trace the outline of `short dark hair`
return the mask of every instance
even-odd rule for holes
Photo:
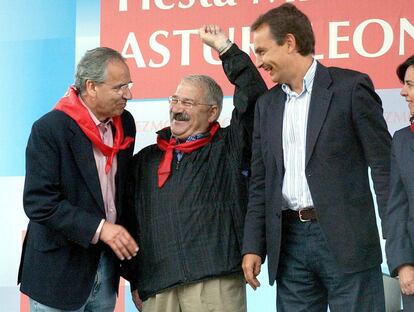
[[[268,25],[272,35],[278,45],[282,45],[285,41],[287,34],[292,34],[295,38],[298,52],[303,56],[315,53],[315,38],[310,21],[306,15],[292,4],[286,2],[285,4],[270,10],[264,14],[258,17],[251,27],[251,31],[255,31],[263,25]]]
[[[97,83],[104,83],[106,76],[106,71],[108,64],[112,61],[117,60],[125,62],[124,57],[117,51],[108,47],[100,47],[90,50],[88,50],[79,62],[77,66],[77,70],[75,76],[75,80],[74,84],[75,86],[81,94],[85,91],[86,85],[85,87],[86,80],[91,80]]]
[[[399,79],[403,84],[404,82],[404,80],[406,71],[408,68],[409,67],[414,65],[414,55],[413,55],[408,58],[408,59],[398,66],[396,72]]]

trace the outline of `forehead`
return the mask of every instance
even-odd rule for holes
[[[414,65],[410,65],[407,69],[405,73],[405,80],[409,80],[413,81],[414,79]]]
[[[130,80],[130,73],[127,64],[120,60],[115,59],[109,62],[106,68],[106,80],[107,82],[112,81],[129,82]]]
[[[266,46],[276,44],[276,43],[271,34],[269,26],[266,24],[263,25],[253,32],[253,41],[256,49],[256,46]]]
[[[201,99],[203,95],[203,90],[201,86],[198,83],[184,80],[180,82],[180,83],[177,87],[175,95],[185,98],[197,100]]]

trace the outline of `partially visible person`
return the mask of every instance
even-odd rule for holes
[[[414,54],[397,67],[397,76],[403,84],[400,95],[406,98],[410,115],[410,125],[396,132],[393,137],[391,155],[390,192],[387,209],[387,229],[386,252],[389,269],[391,276],[398,276],[402,295],[404,311],[414,311],[414,161]]]
[[[194,312],[221,311],[242,312],[246,311],[245,283],[241,267],[241,254],[242,234],[247,201],[247,183],[249,172],[254,107],[257,97],[267,90],[264,82],[248,55],[231,42],[218,26],[208,24],[199,30],[201,40],[219,53],[225,73],[230,82],[235,85],[234,106],[230,126],[222,128],[217,121],[223,106],[223,93],[220,87],[211,77],[203,75],[190,75],[182,78],[176,90],[169,98],[170,127],[158,131],[157,143],[143,149],[134,157],[128,188],[128,206],[134,209],[135,215],[128,218],[129,223],[127,227],[136,238],[140,247],[140,253],[126,266],[126,277],[130,280],[133,298],[138,309],[142,307],[144,312]]]
[[[256,105],[252,153],[252,173],[248,207],[246,216],[243,246],[243,268],[246,279],[253,288],[259,287],[258,275],[264,258],[268,257],[269,282],[277,281],[277,312],[305,311],[312,312],[332,311],[363,312],[380,312],[385,310],[384,293],[381,268],[382,256],[368,171],[370,167],[380,215],[384,216],[388,195],[390,142],[391,138],[384,119],[381,101],[369,77],[364,73],[333,67],[326,67],[314,59],[315,39],[311,24],[307,16],[292,4],[288,3],[277,7],[260,16],[251,26],[257,67],[264,69],[276,86],[259,98]]]
[[[56,312],[61,311],[86,311],[109,312],[114,310],[119,280],[119,260],[128,259],[136,255],[139,246],[123,226],[115,224],[122,212],[121,201],[123,194],[128,163],[132,156],[136,130],[132,115],[124,109],[128,100],[132,97],[130,89],[132,85],[129,69],[122,56],[116,51],[109,48],[100,47],[86,52],[78,64],[74,86],[70,87],[66,95],[59,100],[54,109],[35,122],[32,128],[26,151],[26,173],[23,198],[24,210],[30,220],[24,241],[18,279],[21,291],[30,297],[30,311]]]

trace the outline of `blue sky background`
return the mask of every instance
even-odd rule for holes
[[[0,134],[1,157],[0,166],[0,176],[24,176],[24,151],[32,123],[39,117],[52,108],[54,103],[64,92],[73,79],[75,56],[76,0],[52,0],[32,1],[16,0],[10,1],[0,0],[0,66],[2,74],[0,76],[1,111]]]

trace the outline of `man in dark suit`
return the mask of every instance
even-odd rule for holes
[[[123,227],[115,223],[121,213],[120,200],[123,191],[127,165],[133,153],[135,125],[132,115],[124,109],[127,102],[132,96],[130,90],[132,85],[128,67],[123,58],[118,52],[108,48],[97,48],[87,52],[78,64],[75,84],[51,111],[34,123],[26,151],[26,175],[23,198],[25,211],[30,220],[24,242],[18,280],[21,284],[21,291],[30,297],[30,311],[114,311],[118,280],[118,259],[130,258],[137,254],[138,248],[135,241]]]
[[[384,118],[380,99],[375,92],[371,81],[367,75],[350,70],[325,67],[313,58],[315,39],[309,19],[292,4],[284,4],[259,17],[252,26],[254,47],[257,58],[257,67],[263,68],[277,85],[259,99],[256,107],[253,140],[252,171],[248,208],[245,224],[243,251],[243,267],[246,280],[254,289],[260,285],[257,279],[262,261],[268,256],[269,280],[272,285],[277,280],[277,311],[326,311],[328,304],[331,311],[385,311],[381,268],[381,252],[376,221],[374,205],[369,183],[368,168],[371,169],[380,215],[383,216],[388,193],[390,138]]]

